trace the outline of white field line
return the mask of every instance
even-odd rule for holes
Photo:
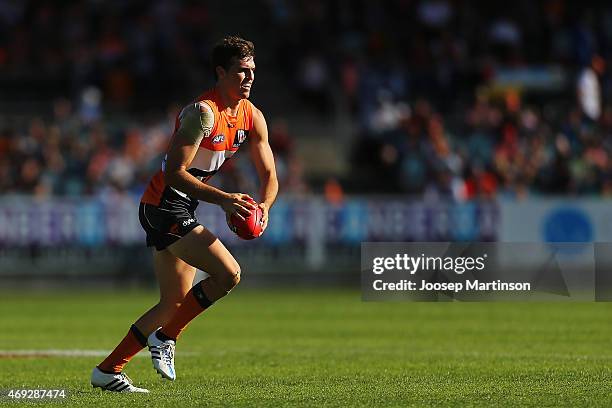
[[[21,350],[0,350],[0,358],[37,357],[106,357],[110,352],[110,350],[100,350],[78,349],[23,349]],[[199,353],[191,352],[182,352],[178,351],[177,355],[190,356],[196,355]],[[149,353],[139,353],[134,357],[145,357],[150,358]]]

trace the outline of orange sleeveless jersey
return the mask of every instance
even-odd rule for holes
[[[219,110],[220,103],[217,91],[213,89],[206,92],[196,99],[194,103],[204,102],[209,105],[214,114],[214,124],[210,136],[204,138],[201,143],[188,172],[197,177],[204,182],[208,181],[221,167],[225,161],[231,158],[246,139],[253,126],[253,106],[251,102],[245,99],[240,100],[236,117]],[[184,193],[165,184],[164,175],[166,156],[163,161],[161,168],[151,179],[142,197],[141,202],[157,206],[163,205],[165,201],[172,203],[182,199],[196,200],[189,197]],[[171,142],[180,126],[180,112],[176,119],[174,131]]]

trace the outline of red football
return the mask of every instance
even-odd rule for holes
[[[255,209],[251,210],[251,214],[243,220],[239,218],[233,213],[230,217],[231,230],[241,238],[247,240],[251,240],[258,237],[262,234],[262,220],[263,214],[262,210],[259,206]],[[254,204],[258,204],[254,201],[250,202]]]

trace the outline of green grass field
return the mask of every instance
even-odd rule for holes
[[[176,357],[177,382],[162,381],[155,373],[148,358],[135,358],[125,370],[138,385],[151,389],[149,395],[127,395],[93,390],[89,384],[89,373],[100,357],[0,357],[0,388],[67,388],[71,394],[63,406],[117,407],[258,406],[333,406],[344,407],[367,406],[452,406],[489,407],[493,406],[612,407],[612,304],[550,303],[363,303],[357,291],[306,290],[264,291],[240,288],[192,323],[179,343]],[[12,292],[0,294],[0,350],[65,349],[110,350],[125,333],[133,320],[156,299],[154,292],[73,292],[27,295]],[[0,405],[11,406],[26,404],[3,399]]]

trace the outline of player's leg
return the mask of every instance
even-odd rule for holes
[[[170,252],[188,263],[206,271],[211,276],[197,284],[189,291],[171,319],[159,330],[151,334],[148,339],[149,347],[152,353],[153,363],[157,371],[164,377],[172,380],[176,378],[174,370],[174,347],[176,340],[188,324],[192,320],[219,299],[229,293],[240,281],[240,268],[237,262],[228,250],[212,233],[202,226],[198,226],[182,238],[168,247]]]
[[[174,314],[182,302],[192,286],[196,270],[195,268],[175,256],[167,249],[160,251],[153,249],[153,259],[154,271],[158,282],[160,294],[159,302],[150,309],[135,322],[135,325],[146,337],[158,328],[166,323]]]
[[[201,225],[180,240],[169,246],[168,250],[177,257],[182,259],[188,263],[206,271],[210,276],[196,285],[191,290],[192,296],[186,296],[185,303],[180,306],[174,316],[162,329],[162,333],[173,339],[178,338],[181,332],[194,317],[217,300],[228,294],[240,281],[240,266],[233,256],[215,235]],[[189,302],[193,302],[194,308],[190,308]]]
[[[115,387],[119,386],[120,382],[114,381],[116,375],[120,374],[126,364],[140,351],[145,347],[148,335],[164,324],[172,317],[190,289],[195,275],[195,268],[172,255],[166,248],[160,251],[154,250],[153,255],[154,270],[159,283],[160,297],[159,302],[141,316],[130,329],[125,337],[103,362],[98,365],[92,375],[92,385],[94,381],[94,374],[98,377],[95,385],[104,388],[106,384],[111,384]]]
[[[207,279],[203,281],[205,293],[213,302],[228,294],[230,290],[236,286],[240,280],[240,267],[237,261],[229,251],[215,235],[207,229],[200,225],[184,237],[168,247],[168,250],[175,256],[183,260],[189,264],[204,270],[209,274],[211,279]]]
[[[161,251],[153,250],[153,261],[155,273],[159,282],[160,294],[160,301],[141,316],[130,329],[125,337],[103,362],[99,364],[98,368],[107,373],[120,373],[131,358],[146,346],[146,339],[151,333],[164,324],[172,317],[191,288],[196,269],[177,258],[166,249]]]

